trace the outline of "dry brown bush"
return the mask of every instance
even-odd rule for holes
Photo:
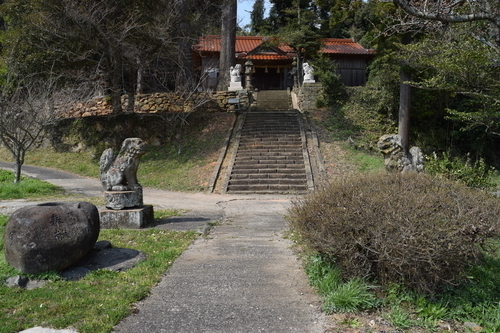
[[[489,238],[498,237],[500,232],[500,200],[478,190],[471,189],[452,182],[421,174],[385,174],[356,176],[334,182],[323,189],[295,202],[289,211],[288,217],[292,228],[298,231],[304,241],[310,248],[335,261],[345,278],[368,277],[385,287],[390,283],[401,283],[414,290],[426,293],[434,292],[444,285],[457,283],[464,277],[466,268],[481,259],[480,247]]]

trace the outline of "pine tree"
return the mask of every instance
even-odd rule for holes
[[[264,5],[264,0],[255,0],[251,14],[251,33],[257,35],[261,34],[262,32],[263,34],[266,29],[266,23],[264,17],[265,10]]]

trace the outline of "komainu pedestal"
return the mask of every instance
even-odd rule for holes
[[[146,227],[150,225],[154,220],[154,213],[152,205],[143,205],[142,207],[130,208],[120,210],[106,209],[100,211],[100,218],[101,228],[104,229],[125,228],[126,229],[138,229]]]
[[[143,207],[143,199],[142,188],[138,188],[132,191],[105,191],[104,194],[105,202],[105,206],[110,209],[116,210],[120,210],[126,208]]]

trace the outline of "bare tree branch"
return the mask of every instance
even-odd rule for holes
[[[486,20],[491,22],[496,26],[500,28],[500,22],[498,1],[494,0],[479,0],[471,2],[467,2],[452,0],[443,0],[430,2],[418,0],[393,0],[393,2],[410,15],[414,16],[421,19],[452,23],[456,23],[476,21]],[[495,2],[494,6],[491,2]]]
[[[10,87],[4,87],[0,93],[0,140],[12,155],[15,163],[15,182],[20,182],[21,168],[24,163],[25,154],[31,147],[41,142],[43,136],[43,132],[46,126],[54,120],[54,108],[53,94],[55,87],[55,82],[46,81],[44,85],[33,83],[27,85],[15,87],[12,93]]]

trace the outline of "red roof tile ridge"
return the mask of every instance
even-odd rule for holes
[[[328,53],[355,54],[374,54],[377,52],[372,49],[367,49],[353,39],[351,38],[321,38],[320,40],[324,45],[321,52]],[[255,52],[259,53],[261,45],[267,40],[280,40],[276,37],[260,36],[236,36],[236,52],[250,54]],[[221,35],[203,35],[200,39],[199,44],[194,46],[195,50],[200,51],[215,52],[220,51],[220,47]],[[294,50],[284,42],[281,42],[274,47],[284,53],[289,53]]]
[[[321,38],[320,41],[325,42],[346,43],[357,43],[354,39],[350,38]]]

